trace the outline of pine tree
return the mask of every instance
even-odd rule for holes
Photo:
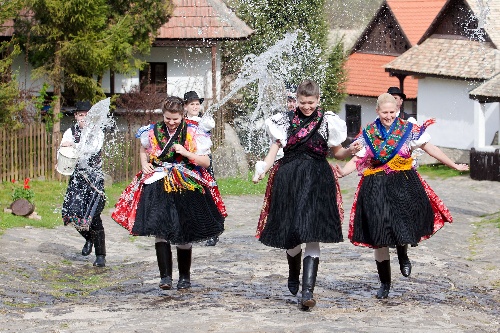
[[[347,74],[344,66],[347,59],[343,45],[343,40],[339,40],[333,48],[328,57],[328,62],[326,70],[325,81],[322,87],[322,91],[321,96],[323,109],[336,112],[337,114],[340,110],[340,106],[343,100],[346,96],[345,86],[347,79]]]
[[[173,10],[171,1],[167,0],[38,0],[26,0],[25,11],[28,15],[16,21],[16,36],[34,69],[34,76],[41,78],[46,78],[52,86],[56,99],[53,111],[54,123],[53,132],[60,132],[59,116],[62,91],[72,91],[75,99],[86,99],[95,101],[104,95],[100,81],[104,73],[109,69],[116,72],[125,73],[136,70],[143,64],[137,57],[148,52],[157,29],[167,21]]]
[[[24,103],[20,102],[20,93],[17,81],[11,68],[12,63],[14,58],[19,54],[20,50],[17,44],[11,41],[4,41],[0,43],[0,72],[0,127],[7,126],[14,129],[21,126],[19,115],[24,110]],[[3,2],[0,14],[0,31],[5,30],[4,24],[13,18],[19,11],[22,6],[21,1],[15,0]]]
[[[254,54],[258,55],[274,44],[288,32],[292,32],[300,29],[308,35],[310,41],[323,51],[326,46],[328,31],[324,10],[325,0],[243,0],[231,2],[237,14],[255,31],[248,41],[244,41],[226,42],[223,47],[223,75],[231,75],[237,72],[241,65],[242,59],[249,54]],[[323,60],[320,55],[316,65]],[[304,73],[308,73],[308,69],[304,69]],[[295,80],[300,80],[305,77],[301,77]]]

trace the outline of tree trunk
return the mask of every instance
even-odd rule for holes
[[[23,216],[27,216],[33,213],[35,209],[35,206],[25,199],[18,199],[12,203],[10,207],[11,210],[14,215]]]
[[[62,76],[61,61],[60,49],[61,49],[60,43],[56,43],[56,47],[54,61],[53,77],[54,95],[56,98],[53,110],[52,149],[52,164],[54,167],[57,163],[57,150],[60,143],[59,141],[60,137],[60,116],[62,92],[61,91]],[[52,176],[55,177],[55,168],[52,168]]]

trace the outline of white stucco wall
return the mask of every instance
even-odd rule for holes
[[[436,118],[436,123],[428,128],[428,133],[432,136],[432,141],[435,145],[448,148],[467,149],[474,147],[474,139],[480,129],[474,127],[474,112],[478,102],[469,99],[469,92],[478,86],[478,83],[434,78],[419,78],[418,101],[418,105],[419,123],[425,120],[432,118]],[[493,139],[495,133],[499,127],[498,103],[493,103],[485,105],[485,124],[484,133],[486,145],[489,145]]]
[[[344,120],[346,119],[346,105],[361,105],[361,125],[364,126],[373,121],[376,117],[375,108],[376,102],[375,98],[364,97],[352,96],[347,96],[343,103],[341,104],[341,108],[339,113],[339,117]]]
[[[212,75],[211,52],[211,48],[157,47],[153,47],[150,55],[143,59],[149,62],[163,62],[167,63],[167,93],[170,95],[175,95],[182,98],[185,92],[192,90],[196,91],[200,96],[208,100],[212,99]],[[115,74],[115,92],[120,93],[124,93],[130,90],[132,86],[139,84],[139,70],[133,75],[129,75]],[[218,85],[217,90],[217,98],[220,94],[220,56],[217,48],[217,65],[216,72]],[[109,93],[110,91],[109,73],[106,73],[103,83],[103,89]]]
[[[142,59],[151,62],[167,62],[167,93],[170,95],[175,95],[182,98],[185,92],[192,90],[195,91],[208,102],[213,98],[212,93],[212,75],[211,48],[177,47],[153,47],[150,54]],[[24,60],[24,56],[20,55],[15,59],[12,67],[17,76],[20,86],[29,90],[36,94],[41,89],[42,85],[46,80],[42,79],[34,80],[31,74],[33,69],[31,65],[27,64]],[[119,74],[115,74],[115,93],[124,93],[130,90],[132,86],[139,84],[139,70],[134,73],[129,75]],[[217,47],[216,69],[217,87],[217,99],[220,99],[220,83],[221,79],[220,66],[220,55],[218,45]],[[105,93],[110,93],[110,75],[108,70],[103,76],[102,85]]]
[[[368,97],[364,97],[354,96],[348,95],[344,101],[341,105],[341,109],[339,113],[340,118],[344,120],[346,119],[346,110],[345,105],[349,104],[361,106],[361,121],[362,127],[374,121],[377,116],[375,111],[376,105],[376,98]],[[405,112],[409,113],[413,113],[412,105],[413,107],[413,102],[404,102],[404,108]]]
[[[21,89],[25,89],[36,95],[40,91],[42,87],[44,82],[46,82],[45,78],[40,78],[35,80],[32,76],[33,67],[25,60],[24,54],[21,54],[13,60],[12,68],[13,72],[16,76],[18,82]],[[50,87],[48,91],[52,91],[52,87]]]

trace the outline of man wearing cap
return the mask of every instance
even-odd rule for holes
[[[397,116],[405,120],[409,120],[410,116],[402,110],[401,109],[403,102],[406,98],[406,95],[397,87],[389,87],[387,93],[391,94],[396,100],[396,104],[398,111]]]
[[[74,147],[80,151],[83,149],[90,153],[89,157],[80,157],[73,173],[70,177],[62,209],[62,217],[65,225],[73,224],[86,241],[81,252],[83,256],[88,256],[92,251],[92,247],[95,247],[96,260],[93,265],[99,267],[104,267],[106,262],[105,235],[101,217],[100,215],[105,205],[104,180],[102,169],[101,149],[104,141],[104,132],[100,131],[90,136],[88,142],[81,142],[82,132],[86,125],[85,119],[92,105],[89,101],[76,102],[76,109],[74,113],[76,123],[64,132],[60,147]],[[81,147],[82,143],[86,146]]]

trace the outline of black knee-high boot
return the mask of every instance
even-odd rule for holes
[[[287,252],[287,259],[289,268],[288,287],[289,291],[294,295],[298,293],[300,282],[300,275],[302,260],[302,250],[298,254],[292,257]]]
[[[81,252],[83,256],[88,256],[92,251],[93,244],[91,232],[88,230],[78,230],[79,233],[84,237],[86,241],[83,247]]]
[[[315,306],[316,302],[313,297],[319,263],[319,257],[314,257],[308,256],[304,258],[303,263],[302,291],[301,309],[305,311]]]
[[[183,249],[177,248],[177,256],[179,275],[179,280],[177,286],[178,291],[182,289],[187,289],[191,287],[190,278],[190,271],[192,255],[192,248],[188,249]]]
[[[412,266],[407,254],[407,249],[408,245],[397,245],[396,247],[397,251],[401,274],[406,277],[409,277],[411,273]]]
[[[164,290],[170,290],[172,286],[172,255],[170,243],[164,242],[156,242],[155,245],[157,260],[160,273],[160,279],[159,287]]]
[[[106,263],[106,258],[105,235],[104,229],[100,229],[102,230],[91,230],[93,242],[94,242],[96,259],[93,265],[99,267],[104,267]]]
[[[391,282],[391,277],[390,260],[385,260],[381,262],[377,261],[376,260],[377,269],[381,285],[377,293],[376,297],[379,299],[383,299],[387,298],[390,290]]]

